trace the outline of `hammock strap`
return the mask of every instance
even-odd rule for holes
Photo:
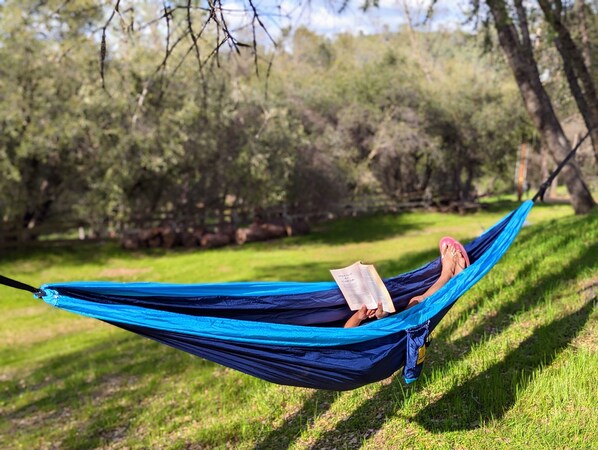
[[[36,296],[40,298],[44,296],[45,294],[43,290],[39,289],[27,284],[18,281],[4,276],[0,275],[0,284],[13,288],[30,292]]]
[[[543,202],[546,189],[551,185],[553,181],[562,169],[574,155],[575,153],[585,140],[589,137],[591,132],[598,127],[594,127],[589,129],[585,136],[579,140],[579,141],[573,148],[565,158],[555,169],[541,186],[537,192],[531,200],[535,203],[539,199]]]

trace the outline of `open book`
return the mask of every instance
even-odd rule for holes
[[[344,296],[351,310],[359,310],[363,304],[369,309],[376,309],[381,301],[384,312],[394,313],[395,309],[390,295],[378,273],[373,265],[366,265],[359,262],[357,262],[345,268],[331,270],[332,275]]]

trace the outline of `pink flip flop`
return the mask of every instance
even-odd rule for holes
[[[464,258],[466,263],[465,268],[469,267],[470,263],[469,258],[462,244],[453,238],[449,236],[445,236],[440,240],[439,245],[440,251],[442,256],[443,245],[444,247],[445,243],[447,245],[451,244],[461,252]]]

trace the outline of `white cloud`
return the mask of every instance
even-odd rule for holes
[[[317,1],[295,0],[263,0],[254,2],[260,14],[260,18],[272,36],[276,39],[283,28],[305,26],[319,33],[331,36],[340,33],[362,33],[369,34],[378,32],[385,28],[395,31],[407,21],[403,8],[407,7],[414,25],[421,25],[425,19],[431,0],[380,0],[378,8],[370,8],[365,12],[361,10],[362,0],[351,0],[342,13],[338,11],[342,3],[338,0]],[[455,29],[462,25],[465,19],[463,12],[471,0],[437,0],[432,20],[424,25],[431,29],[444,28]],[[253,18],[251,7],[247,0],[223,1],[228,24],[231,29],[238,29],[250,26]]]
[[[339,13],[334,3],[312,1],[300,14],[293,17],[290,22],[293,26],[304,25],[318,32],[331,35],[341,32],[357,32],[374,33],[381,30],[385,26],[392,30],[397,30],[399,26],[407,23],[405,8],[409,11],[412,20],[415,25],[422,25],[428,12],[432,0],[380,0],[378,8],[373,7],[364,12],[360,7],[363,2],[359,0],[350,1],[344,12]],[[438,0],[434,6],[432,19],[425,26],[432,28],[444,27],[453,29],[458,27],[464,22],[465,18],[463,11],[467,9],[470,0]],[[290,0],[285,0],[285,4],[298,4]]]

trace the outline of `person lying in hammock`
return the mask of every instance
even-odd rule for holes
[[[441,239],[439,246],[441,253],[442,270],[440,276],[432,286],[421,295],[412,297],[405,308],[406,310],[416,305],[437,291],[442,287],[453,277],[469,266],[469,258],[462,244],[450,237],[446,237]],[[389,313],[383,311],[382,307],[382,303],[378,303],[378,309],[367,309],[364,304],[343,326],[347,328],[359,326],[365,320],[375,318],[380,319],[386,317]]]

